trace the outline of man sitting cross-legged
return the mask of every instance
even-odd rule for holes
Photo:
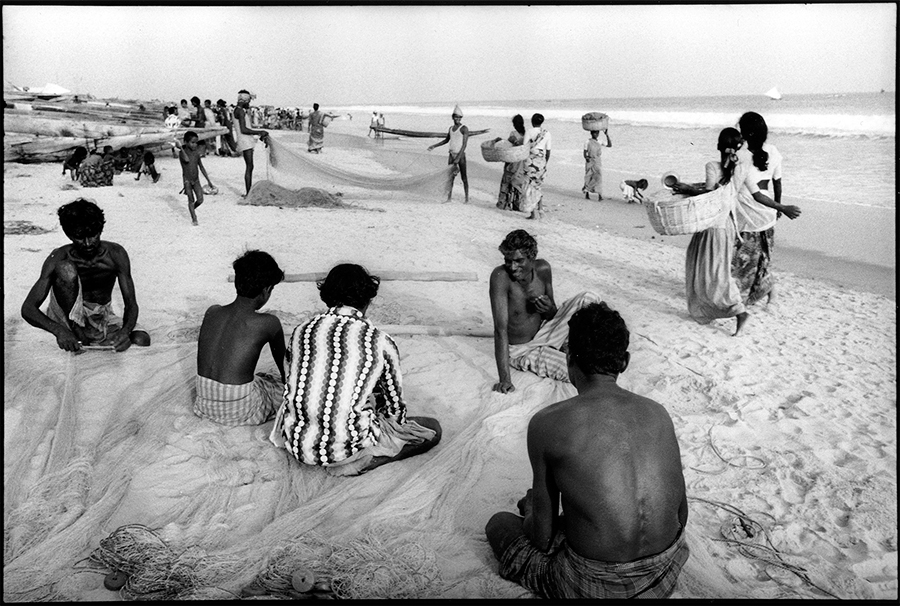
[[[136,327],[139,310],[136,298],[129,256],[122,244],[100,239],[105,223],[104,212],[92,200],[80,198],[60,207],[57,212],[61,227],[71,243],[53,250],[43,264],[40,276],[28,294],[21,308],[22,317],[30,324],[54,334],[59,348],[73,352],[81,351],[84,346],[110,346],[117,351],[124,351],[132,345],[150,346],[150,337],[147,332]],[[124,302],[123,318],[119,318],[112,310],[112,291],[117,282]],[[49,295],[50,300],[45,314],[40,307]]]
[[[319,285],[320,296],[329,309],[295,328],[290,339],[287,357],[288,372],[283,402],[278,412],[270,440],[279,447],[283,446],[303,464],[323,466],[333,475],[358,475],[382,465],[426,452],[437,444],[441,437],[441,426],[435,419],[424,417],[408,417],[403,393],[399,351],[392,338],[372,324],[365,316],[365,312],[378,291],[380,280],[355,263],[335,266]]]
[[[557,308],[554,299],[551,266],[545,259],[537,259],[537,244],[535,239],[524,230],[514,230],[508,234],[498,248],[504,257],[504,264],[495,268],[490,276],[490,297],[494,326],[494,348],[499,380],[493,387],[494,391],[507,393],[515,389],[510,376],[510,367],[562,381],[568,381],[565,353],[568,330],[566,323],[573,314],[587,304],[601,300],[595,293],[587,292],[572,297]]]
[[[679,447],[671,418],[662,405],[617,386],[617,376],[627,368],[629,333],[620,315],[601,302],[578,311],[569,322],[568,372],[579,395],[548,406],[535,414],[528,425],[527,448],[533,472],[533,486],[517,504],[522,517],[506,512],[495,513],[486,526],[487,539],[500,563],[499,574],[546,598],[662,598],[670,595],[689,553],[684,534],[688,511]]]
[[[284,279],[284,274],[270,254],[257,250],[247,252],[234,262],[236,298],[231,304],[210,306],[204,317],[198,339],[196,397],[193,410],[196,415],[226,425],[251,425],[262,424],[273,417],[283,395],[285,343],[281,321],[272,314],[258,312],[268,301],[275,286]],[[281,378],[266,373],[254,373],[262,348],[268,344]]]

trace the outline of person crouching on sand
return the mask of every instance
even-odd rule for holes
[[[452,112],[453,125],[448,130],[446,137],[441,141],[428,147],[428,152],[439,146],[449,143],[449,154],[448,165],[454,165],[461,178],[464,187],[465,197],[465,203],[469,203],[469,187],[467,178],[466,161],[465,151],[469,134],[468,128],[462,124],[463,112],[457,104]],[[450,184],[450,189],[446,202],[450,202],[452,195],[452,189],[456,174]]]
[[[272,418],[281,402],[283,392],[285,344],[282,324],[276,316],[258,311],[268,302],[275,286],[284,279],[284,273],[269,253],[252,249],[234,261],[236,298],[228,305],[212,305],[205,313],[198,339],[196,394],[193,411],[198,416],[225,425],[259,425]],[[262,350],[268,345],[281,378],[268,373],[254,373]]]
[[[83,346],[93,345],[110,346],[117,351],[124,351],[132,345],[150,346],[150,334],[136,326],[139,312],[128,254],[122,246],[113,242],[100,239],[105,223],[104,212],[92,201],[80,198],[59,208],[57,212],[62,230],[72,242],[54,250],[44,262],[40,276],[22,304],[21,313],[25,321],[54,335],[60,348],[72,352],[82,351]],[[124,303],[123,317],[119,318],[112,310],[111,295],[117,281]],[[49,294],[50,299],[46,313],[41,311],[40,307]]]

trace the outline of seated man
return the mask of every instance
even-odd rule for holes
[[[28,294],[21,308],[22,317],[30,324],[54,334],[60,348],[69,351],[80,351],[84,345],[110,345],[117,351],[124,351],[132,344],[146,346],[150,344],[150,336],[144,331],[136,328],[138,310],[128,254],[120,244],[99,239],[105,223],[104,213],[94,202],[81,198],[60,207],[57,211],[62,229],[72,242],[54,250],[44,262],[40,276]],[[111,307],[112,290],[118,280],[124,303],[123,319],[116,316]],[[50,299],[46,313],[41,311],[40,307],[49,294]]]
[[[358,475],[382,465],[426,452],[437,444],[441,437],[441,427],[435,419],[424,417],[408,417],[403,395],[399,351],[392,338],[374,326],[365,316],[365,311],[377,293],[380,280],[358,265],[342,264],[334,267],[319,285],[320,296],[329,309],[295,328],[290,339],[287,356],[288,370],[283,402],[278,412],[270,440],[277,446],[282,446],[303,464],[324,466],[332,475]]]
[[[594,293],[586,292],[571,298],[557,309],[554,298],[550,263],[542,259],[537,259],[537,241],[524,230],[514,230],[508,234],[498,248],[504,257],[504,264],[495,268],[490,276],[490,297],[494,326],[494,351],[500,381],[492,388],[504,394],[514,390],[510,375],[510,367],[533,372],[539,376],[568,382],[565,353],[568,330],[566,323],[573,314],[587,304],[600,301]]]
[[[547,407],[535,414],[528,425],[527,446],[533,472],[533,486],[517,504],[522,517],[506,512],[495,513],[486,526],[487,539],[500,563],[499,575],[547,598],[668,598],[690,553],[684,535],[688,511],[679,447],[670,415],[660,404],[623,389],[616,384],[617,376],[627,368],[629,333],[620,315],[601,302],[578,311],[569,322],[568,370],[579,395]]]
[[[273,417],[283,395],[285,342],[281,321],[272,314],[258,312],[268,301],[275,286],[283,280],[284,274],[270,254],[252,249],[234,261],[236,298],[233,302],[224,306],[214,305],[207,310],[202,323],[198,339],[196,394],[193,410],[196,415],[226,425],[251,425],[262,424]],[[280,375],[276,377],[267,373],[254,373],[262,349],[267,343]]]

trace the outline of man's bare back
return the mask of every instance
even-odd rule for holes
[[[206,311],[198,339],[198,351],[197,366],[199,375],[225,384],[240,385],[252,381],[257,363],[263,348],[268,342],[283,382],[284,378],[283,362],[285,350],[283,329],[280,321],[275,315],[256,312],[251,299],[239,298],[226,306],[214,305]]]
[[[618,387],[613,377],[601,376],[571,399],[548,406],[533,417],[528,430],[529,452],[542,460],[546,471],[547,490],[559,489],[564,515],[561,519],[567,540],[575,552],[589,559],[618,562],[628,562],[661,552],[670,546],[687,520],[687,506],[678,444],[670,417],[662,405]]]

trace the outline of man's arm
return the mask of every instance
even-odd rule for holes
[[[241,133],[249,135],[269,136],[266,130],[257,130],[252,128],[247,125],[246,120],[247,111],[242,108],[237,108],[241,110],[239,116],[236,108],[234,116],[239,118],[239,126]]]
[[[81,349],[78,338],[69,327],[56,322],[52,320],[40,310],[40,306],[48,296],[52,287],[52,281],[59,253],[57,249],[46,259],[42,267],[40,276],[27,295],[21,307],[21,313],[26,322],[33,326],[49,332],[55,336],[59,347],[67,351],[77,351]]]
[[[450,139],[449,129],[448,132],[444,139],[438,143],[432,145],[427,148],[429,152],[430,151],[437,147],[441,146],[448,143]]]
[[[460,149],[457,155],[457,159],[463,154],[464,154],[467,146],[467,142],[469,137],[469,131],[467,126],[463,125],[460,130],[461,130],[463,138],[462,139],[462,144]]]
[[[526,536],[536,548],[545,552],[550,546],[557,523],[559,507],[559,492],[552,477],[552,472],[546,464],[546,430],[541,420],[541,414],[536,414],[528,425],[527,446],[533,473],[533,485],[531,495],[531,505],[530,512],[526,501],[523,528]]]
[[[136,324],[139,312],[130,265],[130,259],[124,248],[117,244],[110,244],[110,254],[116,265],[118,282],[124,302],[123,325],[119,331],[113,335],[112,344],[117,352],[125,351],[131,345],[130,336]]]
[[[609,148],[613,146],[612,145],[611,140],[608,134],[608,132],[607,130],[603,130],[604,134],[607,140],[607,145],[605,146]]]
[[[535,308],[540,314],[544,321],[554,318],[558,310],[555,301],[553,289],[551,265],[547,262],[542,260],[539,262],[535,261],[535,271],[544,284],[546,298],[539,298],[534,302]]]
[[[493,270],[490,279],[490,298],[494,329],[494,351],[499,380],[493,387],[493,390],[502,393],[512,392],[515,388],[511,380],[509,361],[508,316],[508,278],[503,267],[498,267]]]
[[[280,373],[282,383],[285,383],[285,376],[284,363],[286,352],[284,333],[280,320],[275,316],[271,316],[272,320],[271,325],[272,329],[268,343],[275,363]]]
[[[387,416],[397,419],[401,423],[405,422],[407,409],[402,397],[402,376],[400,370],[400,354],[396,344],[389,335],[382,333],[386,343],[383,349],[383,353],[385,360],[384,370],[381,379],[384,383],[386,389],[384,394],[387,408],[385,412]]]

